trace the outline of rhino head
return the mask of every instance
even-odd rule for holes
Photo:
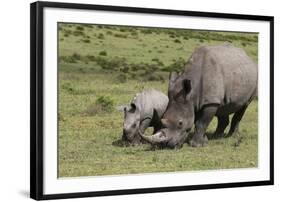
[[[139,144],[141,140],[141,138],[138,133],[140,124],[140,111],[137,105],[133,103],[130,104],[130,105],[124,108],[124,117],[123,130],[123,134],[122,139],[132,144]]]
[[[168,93],[169,101],[168,106],[161,120],[163,127],[160,131],[151,136],[145,136],[142,134],[140,134],[142,138],[153,145],[158,145],[162,147],[175,148],[180,148],[186,140],[187,136],[187,132],[190,131],[193,125],[195,117],[194,112],[194,107],[192,99],[193,90],[192,89],[192,84],[191,80],[185,79],[183,75],[179,75],[175,72],[171,72],[169,80],[169,86]]]

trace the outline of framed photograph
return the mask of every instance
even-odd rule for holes
[[[274,17],[265,16],[174,10],[47,2],[36,2],[31,4],[31,134],[30,196],[35,200],[145,193],[266,185],[273,185],[273,141],[274,137],[273,124],[273,41]]]

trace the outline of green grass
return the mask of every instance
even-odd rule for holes
[[[210,140],[208,146],[201,148],[193,148],[185,144],[181,150],[152,150],[148,144],[135,147],[128,147],[120,145],[120,140],[122,132],[123,112],[115,109],[119,106],[129,103],[135,94],[144,89],[155,88],[167,94],[169,70],[180,69],[181,62],[187,60],[197,46],[221,44],[225,41],[230,41],[233,45],[243,48],[253,60],[257,62],[257,34],[252,34],[174,30],[88,25],[60,24],[59,29],[59,42],[59,160],[59,177],[107,175],[125,174],[132,173],[182,171],[255,167],[258,166],[257,101],[251,103],[240,125],[240,136],[236,137]],[[215,130],[216,121],[214,119],[208,129],[209,134]],[[110,110],[105,110],[102,105],[110,105]]]

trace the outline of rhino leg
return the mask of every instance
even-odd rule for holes
[[[226,137],[231,137],[233,135],[237,134],[239,129],[239,124],[248,106],[249,105],[244,105],[243,107],[234,114],[232,119],[231,122],[231,126],[229,131]]]
[[[218,116],[218,122],[216,130],[212,136],[215,138],[219,138],[224,136],[224,132],[229,123],[229,116],[227,115],[225,116]]]
[[[195,131],[194,135],[190,141],[190,145],[193,147],[199,147],[203,146],[207,144],[208,140],[207,135],[206,137],[205,132],[208,126],[215,115],[217,111],[218,106],[216,105],[209,105],[205,107],[204,107],[201,112],[200,115],[195,124]]]

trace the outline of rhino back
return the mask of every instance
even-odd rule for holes
[[[148,117],[152,119],[155,112],[160,116],[162,116],[165,111],[168,104],[168,98],[166,95],[159,91],[155,90],[151,89],[153,90],[146,90],[136,95],[132,101],[134,103],[138,106],[140,110],[140,114],[141,120]]]
[[[189,62],[190,68],[187,72],[187,77],[192,77],[194,83],[197,83],[196,88],[197,105],[200,108],[206,104],[215,103],[223,105],[233,104],[239,106],[243,105],[248,102],[255,93],[256,92],[258,75],[257,66],[246,54],[243,50],[226,44],[222,45],[209,47],[203,47],[196,50]]]

